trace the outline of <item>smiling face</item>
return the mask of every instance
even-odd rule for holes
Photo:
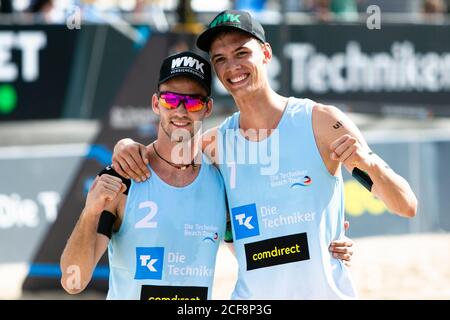
[[[272,52],[269,43],[263,44],[254,38],[242,32],[225,32],[218,35],[211,44],[210,51],[211,60],[217,76],[229,93],[235,98],[239,98],[262,89],[268,86],[267,76],[265,66],[270,60],[272,56]]]
[[[183,102],[175,109],[168,110],[160,104],[158,97],[155,93],[152,99],[152,107],[154,112],[160,116],[160,129],[173,141],[172,137],[180,135],[181,130],[187,130],[191,138],[195,135],[194,129],[198,131],[200,126],[194,126],[194,121],[203,121],[203,119],[211,114],[212,108],[212,101],[210,98],[202,110],[194,112],[189,112],[186,110]],[[171,79],[161,84],[159,87],[160,92],[168,91],[181,94],[196,95],[207,97],[207,91],[197,82],[189,78],[180,76]]]

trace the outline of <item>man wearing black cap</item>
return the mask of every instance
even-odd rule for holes
[[[233,230],[234,246],[240,270],[232,298],[239,299],[335,299],[356,298],[356,293],[348,271],[343,264],[327,251],[328,243],[344,238],[344,205],[341,169],[342,164],[370,191],[385,203],[389,210],[401,216],[414,217],[417,207],[417,200],[408,183],[387,166],[384,161],[372,152],[355,124],[337,108],[320,104],[308,99],[281,96],[270,87],[266,67],[272,57],[272,48],[266,41],[262,26],[247,13],[242,11],[228,10],[217,15],[197,40],[197,46],[210,54],[211,60],[218,78],[233,98],[239,110],[220,125],[207,133],[206,137],[214,137],[204,143],[204,149],[219,167],[225,183]],[[263,163],[241,162],[235,155],[241,155],[240,159],[252,159],[248,152],[271,144],[276,146],[267,153],[279,165],[268,173]],[[135,156],[136,144],[124,139],[117,145],[113,160],[117,168],[123,167],[123,159]],[[130,175],[145,174],[138,165],[126,170]],[[334,250],[349,259],[348,248]]]
[[[153,179],[137,183],[121,176],[111,167],[104,169],[96,178],[88,194],[84,209],[61,257],[62,285],[66,291],[73,294],[81,292],[89,284],[94,268],[108,247],[110,269],[108,299],[142,299],[147,300],[210,299],[213,280],[216,255],[219,243],[225,233],[226,205],[224,184],[219,172],[201,153],[197,133],[204,118],[209,116],[212,110],[211,87],[211,68],[209,62],[192,52],[181,52],[165,59],[161,66],[157,93],[152,96],[152,109],[160,118],[157,140],[145,148],[145,154],[148,160],[147,168],[152,172]]]

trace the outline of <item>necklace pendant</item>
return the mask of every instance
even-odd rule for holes
[[[186,166],[182,166],[181,169],[181,170],[185,170],[186,168]]]

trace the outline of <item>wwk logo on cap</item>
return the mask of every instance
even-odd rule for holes
[[[221,15],[220,15],[214,20],[211,23],[209,27],[211,28],[216,26],[219,25],[227,23],[233,23],[240,24],[240,19],[239,21],[240,14],[237,14],[225,13]]]
[[[199,71],[204,74],[204,70],[203,69],[204,63],[201,63],[198,59],[188,56],[184,56],[182,57],[178,57],[172,60],[171,69],[183,67],[187,67],[194,68],[194,65],[197,71]]]

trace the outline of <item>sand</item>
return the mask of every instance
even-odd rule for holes
[[[361,299],[450,299],[450,234],[433,234],[379,237],[356,239],[356,252],[352,269],[352,273],[360,295]]]

